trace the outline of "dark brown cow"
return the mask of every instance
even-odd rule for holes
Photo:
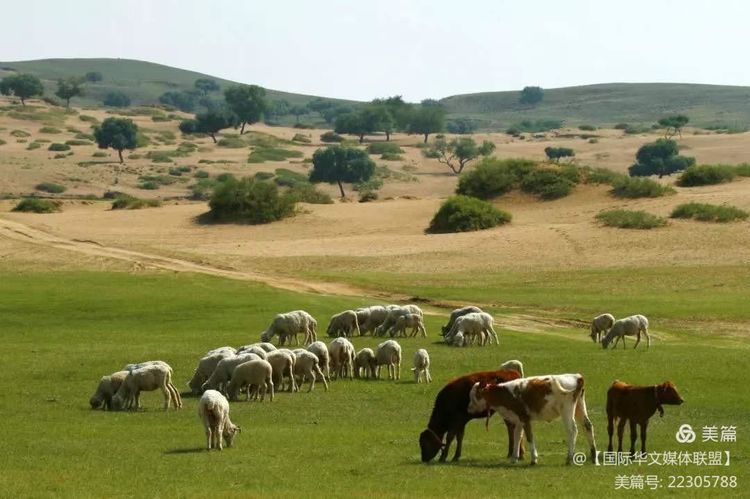
[[[640,425],[641,433],[641,452],[646,453],[647,428],[650,417],[658,410],[661,418],[664,413],[662,404],[675,405],[680,405],[684,402],[673,383],[668,381],[658,385],[642,386],[636,386],[615,380],[607,392],[607,398],[606,409],[608,421],[608,430],[609,438],[608,451],[613,451],[612,443],[615,421],[619,419],[618,428],[618,452],[622,452],[622,441],[626,422],[630,422],[631,445],[630,450],[631,455],[635,455],[635,442],[637,438],[636,425]]]
[[[450,382],[440,390],[436,398],[433,410],[426,430],[421,433],[419,439],[422,462],[429,462],[441,451],[439,461],[444,462],[455,436],[457,443],[453,461],[458,461],[461,455],[462,443],[465,427],[470,420],[487,416],[487,411],[472,413],[468,412],[469,398],[469,392],[475,383],[499,383],[519,378],[520,374],[516,370],[508,369],[501,369],[494,371],[477,372],[460,377]],[[514,427],[506,422],[508,429],[509,445],[508,452],[511,453]],[[444,443],[442,438],[447,434]]]

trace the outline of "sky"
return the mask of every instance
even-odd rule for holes
[[[747,22],[750,17],[750,3],[745,0],[511,0],[402,0],[317,0],[199,0],[26,0],[22,2],[3,2],[0,35],[0,62],[52,58],[112,57],[145,60],[283,91],[361,100],[400,94],[408,101],[485,91],[516,90],[531,84],[548,88],[611,82],[671,82],[750,85],[750,67],[747,63]]]

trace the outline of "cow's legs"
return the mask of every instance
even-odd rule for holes
[[[520,455],[520,450],[523,431],[526,433],[526,438],[529,444],[529,449],[531,456],[530,465],[536,465],[538,461],[538,454],[534,438],[530,421],[525,421],[523,426],[520,424],[516,425],[516,434],[518,439],[517,452],[518,452],[517,456]]]
[[[612,452],[613,450],[613,443],[612,443],[614,431],[614,417],[610,415],[608,415],[608,423],[607,428],[609,440],[608,446],[607,448],[608,452]]]
[[[439,459],[440,462],[445,462],[449,449],[456,434],[456,432],[450,429],[446,434],[446,441],[444,446],[441,452]]]
[[[511,463],[515,463],[518,459],[520,454],[520,449],[521,439],[523,428],[522,424],[519,423],[514,426],[513,437],[513,453],[510,459]],[[527,434],[527,439],[532,449],[534,448],[533,445],[532,436]]]
[[[590,449],[590,458],[594,464],[598,464],[598,458],[595,440],[593,425],[588,415],[587,410],[584,393],[581,393],[580,399],[577,402],[575,409],[575,417],[577,421],[583,425],[585,433]],[[611,445],[611,430],[610,432],[610,447]]]
[[[466,426],[462,426],[456,433],[456,450],[452,460],[455,462],[459,460],[461,456],[462,450],[462,443],[464,435],[465,427]]]
[[[618,453],[622,452],[622,440],[623,438],[625,425],[627,421],[624,417],[619,420],[617,431],[618,435]]]
[[[630,449],[630,455],[633,456],[635,455],[635,443],[637,439],[637,428],[636,421],[632,420],[630,422],[630,438],[631,442]]]
[[[641,435],[641,454],[644,455],[646,454],[646,444],[647,432],[648,420],[646,420],[646,421],[640,424]]]
[[[575,412],[575,407],[571,406],[570,409],[564,409],[561,418],[565,427],[567,438],[568,451],[565,463],[569,465],[573,463],[573,457],[575,450],[575,444],[578,432],[577,425],[574,418]]]

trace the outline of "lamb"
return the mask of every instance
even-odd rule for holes
[[[269,353],[266,360],[271,364],[273,371],[273,379],[274,385],[279,387],[283,392],[284,386],[283,380],[285,376],[289,378],[288,391],[298,391],[294,377],[295,357],[289,350],[281,349]]]
[[[358,320],[360,327],[360,332],[362,336],[368,333],[374,333],[377,327],[379,327],[385,321],[389,311],[383,306],[375,305],[354,311],[358,314]]]
[[[267,351],[255,343],[250,345],[244,345],[237,349],[237,355],[248,353],[252,353],[256,355],[262,359],[265,359],[267,355]]]
[[[383,323],[375,329],[374,334],[379,336],[383,336],[390,333],[392,337],[391,329],[395,326],[398,317],[408,314],[416,314],[420,316],[424,316],[422,310],[417,305],[409,304],[404,306],[392,305],[386,306],[388,313]]]
[[[430,364],[430,358],[426,349],[420,349],[415,352],[414,359],[414,367],[411,369],[414,373],[416,383],[420,383],[424,373],[425,382],[430,383],[432,380],[429,370]]]
[[[293,351],[296,358],[295,361],[295,376],[299,376],[301,379],[299,386],[301,387],[304,383],[306,378],[310,378],[310,386],[308,392],[310,392],[314,389],[316,376],[318,376],[322,379],[326,391],[328,391],[328,384],[319,366],[319,358],[313,353],[304,349],[297,349]]]
[[[119,389],[119,388],[129,372],[123,370],[101,378],[96,391],[90,399],[90,404],[92,409],[97,409],[100,407],[104,410],[112,410],[112,398]]]
[[[600,343],[603,335],[611,328],[615,321],[614,316],[608,313],[604,313],[595,317],[591,322],[590,331],[590,338],[596,343]]]
[[[317,356],[319,361],[319,365],[324,375],[324,379],[330,382],[330,357],[328,349],[326,345],[321,341],[315,341],[308,346],[307,350]]]
[[[266,360],[262,359],[254,359],[238,365],[234,370],[228,386],[227,391],[231,400],[237,400],[240,390],[246,386],[246,400],[248,399],[251,391],[253,392],[253,399],[257,398],[258,392],[260,392],[260,401],[263,401],[267,392],[270,392],[270,401],[273,402],[274,396],[273,369],[272,365]]]
[[[400,373],[402,353],[400,345],[394,340],[386,340],[386,341],[378,345],[376,353],[376,378],[380,379],[380,366],[386,365],[388,369],[388,379],[400,380]]]
[[[237,366],[249,361],[261,359],[261,357],[253,353],[244,353],[223,359],[219,362],[211,375],[201,388],[203,391],[211,389],[225,392],[228,384],[232,377],[232,374]]]
[[[351,380],[353,377],[353,365],[355,354],[354,347],[350,341],[345,338],[335,338],[328,346],[331,367],[336,378],[349,377]]]
[[[634,348],[636,348],[641,339],[641,332],[646,336],[647,344],[647,348],[650,348],[650,338],[648,334],[648,320],[645,316],[639,315],[634,315],[615,321],[602,341],[602,348],[607,349],[612,340],[615,339],[614,348],[621,338],[625,349],[625,336],[638,336]]]
[[[524,372],[522,361],[513,359],[515,360],[509,360],[501,364],[500,367],[502,369],[511,369],[515,370],[519,373],[521,378],[525,377]]]
[[[425,328],[423,318],[421,315],[408,313],[410,314],[402,315],[396,319],[396,322],[392,330],[395,337],[396,335],[406,337],[406,329],[411,328],[412,330],[410,336],[413,337],[417,335],[420,331],[423,337],[427,337],[426,329]]]
[[[355,379],[363,377],[367,379],[371,378],[375,378],[376,364],[376,359],[374,351],[369,348],[364,348],[356,354],[353,364],[354,374]]]
[[[487,334],[491,344],[494,338],[495,343],[499,344],[499,340],[497,334],[493,328],[494,319],[490,314],[483,312],[478,313],[469,313],[456,319],[454,323],[453,327],[445,337],[446,342],[450,342],[451,338],[459,332],[463,333],[465,341],[471,337],[475,337],[479,336],[482,339],[480,344],[484,344],[484,335]]]
[[[112,399],[112,406],[117,410],[122,409],[131,399],[134,400],[136,408],[140,408],[140,391],[146,391],[161,390],[165,398],[164,410],[168,410],[170,403],[177,409],[182,407],[182,403],[180,395],[172,383],[172,369],[167,364],[162,362],[161,364],[151,364],[130,371],[123,381],[120,387]]]
[[[448,323],[442,327],[441,331],[441,335],[445,336],[452,328],[457,318],[465,315],[469,313],[479,313],[483,311],[480,308],[475,306],[467,306],[462,308],[456,309],[451,312]]]
[[[240,427],[233,424],[229,417],[229,404],[225,397],[220,393],[214,390],[208,390],[202,396],[198,405],[198,414],[204,426],[207,439],[207,450],[214,448],[223,449],[223,443],[222,439],[226,442],[228,448],[232,446],[235,435],[241,432]]]
[[[221,360],[234,356],[233,349],[230,350],[214,351],[209,352],[210,355],[206,355],[200,360],[188,385],[194,395],[198,395],[203,392],[201,388],[203,384],[212,374]]]
[[[346,310],[332,316],[327,331],[327,335],[330,337],[336,337],[342,335],[345,337],[349,337],[356,333],[357,335],[361,335],[357,314],[354,310]]]

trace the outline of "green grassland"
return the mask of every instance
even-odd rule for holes
[[[502,315],[497,315],[501,346],[458,349],[439,344],[437,332],[445,316],[427,315],[428,339],[403,339],[402,382],[334,380],[328,393],[318,384],[314,393],[279,394],[273,403],[231,403],[232,419],[244,429],[233,448],[220,453],[202,451],[205,439],[196,414],[196,399],[186,397],[183,411],[162,413],[160,393],[143,394],[144,411],[112,413],[90,410],[87,404],[99,378],[137,360],[162,359],[174,366],[176,386],[183,390],[199,357],[210,348],[254,342],[276,312],[304,308],[317,317],[321,334],[331,313],[371,301],[292,293],[250,283],[194,275],[75,272],[19,273],[0,273],[0,315],[3,319],[3,368],[0,372],[0,433],[5,451],[0,454],[0,489],[5,497],[179,497],[208,496],[361,497],[365,496],[520,497],[631,497],[635,492],[613,490],[617,474],[658,474],[666,486],[668,475],[737,475],[741,486],[734,490],[683,490],[684,495],[730,497],[747,490],[750,394],[738,388],[746,376],[747,345],[723,340],[704,341],[662,325],[662,318],[690,316],[680,299],[665,299],[648,309],[655,333],[669,333],[671,340],[655,342],[651,349],[603,351],[579,328],[516,332],[503,328]],[[446,381],[465,372],[495,367],[508,358],[522,358],[528,374],[580,372],[586,376],[588,405],[600,449],[606,448],[605,391],[614,378],[646,384],[672,379],[687,402],[681,407],[667,406],[663,420],[655,416],[649,429],[649,448],[656,451],[731,450],[731,467],[565,467],[564,430],[559,422],[535,424],[541,463],[535,467],[507,464],[505,429],[495,417],[486,433],[481,421],[469,424],[461,463],[423,465],[419,460],[417,435],[426,425],[435,395]],[[494,296],[503,286],[452,287],[460,281],[435,281],[433,296],[501,303],[517,293],[519,302],[541,304],[565,313],[597,306],[603,283],[590,288],[583,278],[559,274],[557,282],[515,280],[504,294]],[[727,290],[713,287],[708,277],[690,287],[694,305],[701,298],[708,318],[746,320],[729,292],[748,296],[739,276],[726,276]],[[677,445],[674,434],[681,424],[738,426],[738,443]],[[414,385],[409,370],[413,353],[422,346],[431,351],[433,384]],[[608,289],[610,304],[628,299],[628,306],[644,307],[668,285],[638,297],[624,286],[613,285]],[[377,344],[378,338],[353,338],[356,349]],[[675,272],[675,287],[688,283]],[[586,450],[580,433],[577,450]],[[702,269],[708,275],[718,275],[717,269]]]

